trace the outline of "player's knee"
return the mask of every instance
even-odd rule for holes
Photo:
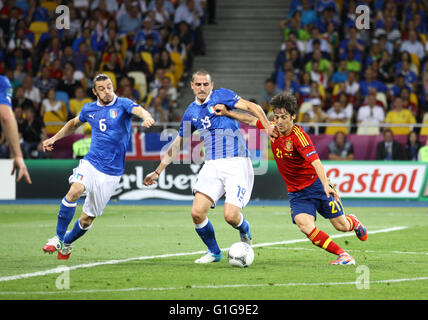
[[[79,220],[79,221],[81,228],[85,229],[89,228],[92,224],[94,219],[93,217],[90,217],[86,215],[84,216],[82,215]]]
[[[226,222],[231,225],[234,226],[238,225],[240,221],[240,217],[239,213],[238,215],[234,213],[225,213],[224,217]]]
[[[79,199],[82,194],[84,190],[84,188],[85,187],[74,184],[70,187],[70,188],[66,196],[67,201],[74,202],[75,202]]]
[[[191,215],[192,219],[195,224],[199,224],[203,222],[205,220],[206,214],[203,210],[193,207],[191,211]]]

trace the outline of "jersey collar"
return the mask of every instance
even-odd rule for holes
[[[118,97],[114,94],[114,96],[112,100],[109,104],[105,105],[101,105],[97,99],[97,106],[103,107],[110,106],[116,103],[116,101]]]
[[[211,91],[203,103],[199,103],[199,102],[195,96],[195,103],[200,106],[202,106],[202,105],[207,103],[209,101],[213,91]]]

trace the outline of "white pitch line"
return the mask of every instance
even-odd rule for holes
[[[118,259],[78,265],[67,267],[68,271],[84,268],[90,268],[105,265],[117,264],[126,262],[142,260],[146,260],[162,258],[167,258],[181,256],[187,256],[191,255],[202,254],[207,251],[195,251],[197,252],[178,253],[157,255],[151,256],[145,256],[123,259]],[[0,282],[10,281],[41,276],[60,273],[64,272],[64,267],[59,267],[57,268],[35,272],[9,276],[1,277]],[[306,242],[309,240],[306,238],[302,239],[298,239],[276,242],[272,242],[266,243],[254,244],[253,247],[263,247],[276,245],[283,244],[289,244],[301,242]],[[400,226],[398,227],[394,227],[372,231],[369,232],[369,235],[375,234],[402,230],[408,228],[407,226]],[[354,233],[345,233],[331,236],[331,238],[339,238],[344,237],[355,236]],[[222,251],[227,251],[229,248],[223,248]]]
[[[350,281],[346,282],[327,282],[309,283],[305,282],[301,283],[282,283],[260,284],[241,284],[219,285],[208,285],[202,286],[198,285],[174,287],[160,287],[156,288],[146,287],[136,287],[116,289],[97,289],[75,290],[42,291],[0,291],[0,295],[28,295],[33,294],[40,295],[59,294],[63,293],[70,294],[95,293],[133,292],[134,291],[168,291],[177,290],[200,289],[214,289],[237,288],[260,287],[273,287],[306,286],[327,286],[350,285],[356,285],[358,281]],[[415,281],[424,281],[428,280],[428,277],[417,277],[415,278],[405,278],[391,279],[368,281],[369,284],[387,284],[404,282]]]

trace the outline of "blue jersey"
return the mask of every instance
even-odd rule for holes
[[[129,99],[125,98],[116,97],[111,104],[105,106],[101,106],[96,102],[88,103],[84,105],[79,115],[80,122],[88,122],[91,126],[92,130],[90,150],[83,158],[87,160],[97,169],[105,174],[118,176],[123,174],[125,167],[125,155],[131,132],[132,109],[138,105]]]
[[[215,116],[214,106],[217,104],[224,104],[230,109],[234,109],[235,103],[241,99],[236,93],[227,89],[221,88],[217,90],[214,90],[203,104],[200,104],[196,101],[189,105],[184,114],[180,126],[179,135],[189,137],[194,131],[198,130],[204,142],[205,156],[206,160],[210,160],[234,157],[248,157],[249,154],[245,140],[241,132],[237,121],[226,116]]]
[[[0,105],[7,105],[11,107],[12,107],[12,93],[13,91],[12,86],[8,78],[5,76],[0,75]]]

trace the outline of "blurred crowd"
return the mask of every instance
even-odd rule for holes
[[[187,78],[195,55],[205,55],[203,28],[206,23],[214,23],[213,0],[80,0],[46,1],[0,0],[0,73],[8,77],[13,87],[13,106],[18,125],[25,157],[42,157],[41,141],[59,130],[64,122],[78,114],[85,103],[96,100],[91,90],[93,77],[100,72],[109,75],[118,95],[130,98],[149,110],[157,122],[167,122],[180,120],[181,114],[176,108],[180,90]],[[2,134],[0,138],[0,157],[8,157],[8,147]]]
[[[281,24],[284,40],[276,58],[272,75],[266,82],[265,94],[267,97],[279,90],[291,91],[297,96],[300,107],[299,122],[305,116],[311,121],[320,123],[325,122],[350,124],[351,132],[357,132],[360,123],[395,123],[401,120],[405,123],[420,123],[425,120],[428,109],[428,64],[427,21],[428,0],[396,1],[368,1],[292,0],[290,12]],[[360,5],[367,5],[370,25],[368,29],[358,28],[355,23],[358,16],[356,8]],[[409,134],[409,128],[391,128],[395,134]],[[267,99],[263,100],[268,111]],[[371,132],[378,133],[375,127]]]
[[[334,135],[336,132],[378,135],[388,128],[393,135],[407,135],[413,131],[417,135],[428,135],[428,128],[415,128],[414,124],[428,123],[428,0],[366,0],[362,1],[306,0],[292,0],[289,13],[280,23],[283,40],[275,61],[272,75],[266,80],[261,102],[267,114],[270,110],[268,100],[278,92],[284,90],[292,92],[298,100],[299,108],[297,119],[309,133],[322,133]],[[356,23],[358,17],[368,23],[368,28]],[[321,123],[326,124],[316,129],[310,123]],[[356,9],[361,5],[365,6],[363,11]],[[367,16],[359,16],[365,12]]]

